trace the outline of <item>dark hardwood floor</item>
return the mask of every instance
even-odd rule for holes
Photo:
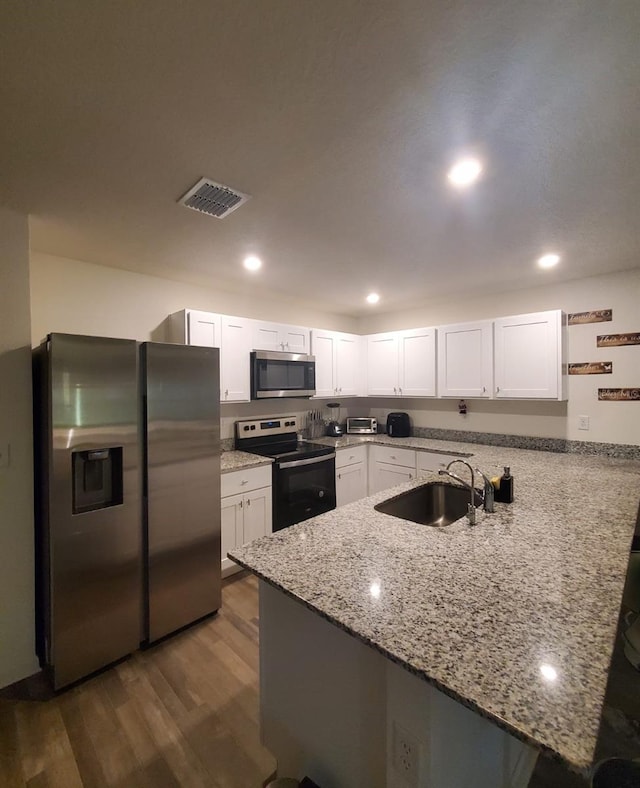
[[[257,583],[254,577],[242,575],[223,583],[223,609],[214,617],[179,634],[46,701],[0,699],[0,787],[55,788],[104,786],[157,788],[191,786],[211,788],[248,788],[261,785],[274,772],[275,761],[259,743],[258,712],[258,668]]]
[[[223,583],[223,607],[217,615],[145,651],[141,651],[116,666],[46,701],[0,699],[0,788],[106,788],[178,788],[257,788],[274,774],[275,761],[259,743],[258,700],[258,598],[256,578],[243,573]],[[618,638],[603,715],[597,759],[609,756],[636,757],[640,756],[640,675],[626,662]],[[540,757],[529,788],[586,788],[589,782],[549,759]]]

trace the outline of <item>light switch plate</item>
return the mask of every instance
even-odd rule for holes
[[[578,430],[590,430],[589,416],[583,415],[578,417]]]
[[[0,469],[5,469],[9,467],[10,463],[10,443],[0,443]]]

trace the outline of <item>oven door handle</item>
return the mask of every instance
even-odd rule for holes
[[[336,458],[336,456],[333,452],[332,454],[327,454],[317,457],[292,461],[277,464],[279,469],[286,469],[315,464]]]

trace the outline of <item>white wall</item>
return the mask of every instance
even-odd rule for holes
[[[4,457],[9,446],[9,466],[0,468],[0,688],[37,672],[38,664],[35,653],[34,614],[34,560],[31,348],[29,289],[29,241],[27,217],[0,208],[0,313],[1,319],[0,344],[0,449]]]
[[[404,410],[410,412],[415,426],[466,430],[640,445],[640,402],[598,402],[597,387],[640,387],[640,346],[596,349],[596,335],[640,331],[640,269],[628,272],[582,279],[555,285],[430,305],[398,313],[369,316],[359,322],[358,334],[451,323],[552,309],[574,312],[605,308],[613,308],[613,322],[568,327],[568,362],[613,361],[613,374],[568,377],[568,403],[467,400],[468,412],[466,416],[457,415],[457,401],[392,399],[370,401],[372,415],[383,418],[389,410]],[[590,416],[590,431],[578,430],[578,415]]]
[[[207,289],[180,282],[41,253],[33,252],[31,256],[31,300],[33,344],[37,345],[49,332],[58,332],[109,336],[143,341],[151,339],[162,341],[165,337],[158,329],[169,314],[185,308],[190,308],[286,323],[348,331],[355,330],[356,320],[344,316],[300,306],[290,299],[277,300],[260,296],[253,287],[246,294],[225,292],[214,287]]]

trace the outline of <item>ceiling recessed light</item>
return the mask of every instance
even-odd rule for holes
[[[478,159],[472,158],[466,158],[460,160],[453,165],[448,173],[448,179],[455,187],[465,187],[470,185],[477,180],[482,171],[482,164]]]
[[[262,262],[260,258],[254,255],[250,255],[245,258],[243,262],[244,267],[248,270],[254,272],[259,270],[262,266]]]
[[[370,304],[375,304],[379,302],[380,296],[376,293],[371,293],[366,297],[366,301]]]
[[[560,262],[560,256],[555,253],[549,253],[540,257],[537,261],[538,266],[545,269],[552,268]]]

